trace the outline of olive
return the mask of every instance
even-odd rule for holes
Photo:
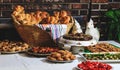
[[[102,60],[105,60],[105,58],[102,58]]]

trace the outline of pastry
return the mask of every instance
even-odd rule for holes
[[[52,60],[50,59],[52,58],[53,58],[59,61],[68,61],[73,60],[77,57],[70,52],[66,50],[60,50],[56,52],[52,52],[51,55],[48,56],[48,59]],[[51,57],[51,58],[50,58],[50,57]]]
[[[44,11],[39,11],[28,13],[26,13],[23,6],[18,5],[16,6],[15,7],[13,11],[12,16],[16,17],[12,19],[18,19],[16,20],[20,23],[19,24],[25,25],[29,25],[40,24],[38,23],[43,24],[56,24],[61,23],[62,24],[66,24],[70,23],[71,18],[68,14],[67,11],[63,10],[59,12],[60,11],[55,11],[54,10],[53,15],[50,15],[48,12]]]

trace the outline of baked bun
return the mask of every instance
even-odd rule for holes
[[[66,50],[60,50],[56,52],[52,52],[47,58],[51,60],[66,61],[68,61],[76,59],[76,56],[74,55],[70,52]]]
[[[41,16],[39,16],[43,13],[41,11],[37,11],[36,13],[35,11],[35,16],[37,23],[41,22],[42,20]]]
[[[63,10],[60,12],[60,17],[63,17],[68,16],[67,11]]]
[[[13,14],[12,12],[12,16],[14,16],[20,24],[27,25],[29,25],[40,24],[38,23],[43,24],[58,24],[59,23],[64,24],[68,24],[70,20],[70,16],[68,16],[68,12],[64,10],[63,10],[59,12],[60,11],[55,11],[54,10],[53,15],[49,15],[49,13],[45,11],[38,11],[29,13],[25,13],[24,9],[25,8],[19,5],[17,5],[14,9]]]
[[[60,23],[63,24],[68,24],[70,21],[70,16],[64,16],[66,17],[61,17]]]
[[[44,11],[44,12],[41,13],[41,18],[43,19],[48,17],[49,15],[49,13]]]

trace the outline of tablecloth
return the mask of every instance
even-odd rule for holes
[[[78,60],[78,58],[81,56],[76,55],[77,57],[77,59],[72,62],[70,63],[53,63],[46,60],[46,58],[27,56],[28,55],[21,53],[23,54],[3,54],[5,55],[1,54],[0,57],[0,70],[77,70],[76,68],[77,64],[81,62],[82,61]],[[120,70],[120,63],[110,63],[110,64],[113,68],[113,70]],[[114,45],[116,45],[120,47],[120,44],[114,41],[105,41],[103,42],[108,42]]]

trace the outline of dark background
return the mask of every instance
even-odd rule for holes
[[[20,5],[24,6],[26,11],[29,12],[39,10],[44,10],[49,12],[50,13],[55,10],[60,10],[64,9],[70,11],[72,16],[79,22],[82,27],[83,30],[85,30],[86,20],[88,12],[89,5],[87,4],[89,4],[89,0],[0,0],[0,40],[6,40],[4,39],[13,40],[22,40],[14,27],[13,22],[11,18],[11,14],[14,7],[14,6],[19,5]],[[107,40],[106,37],[105,29],[106,27],[107,22],[105,16],[104,18],[104,13],[110,8],[116,9],[120,8],[120,0],[92,0],[93,4],[92,2],[92,18],[94,21],[95,22],[94,25],[98,27],[100,31],[100,37],[101,35],[100,40]]]

